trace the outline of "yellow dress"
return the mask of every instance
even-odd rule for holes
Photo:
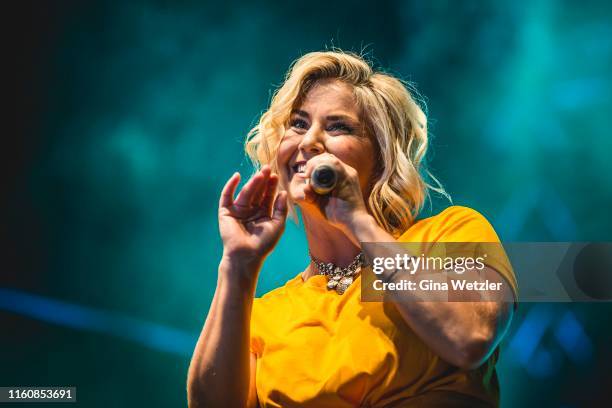
[[[364,407],[497,406],[499,399],[499,389],[495,368],[498,350],[480,367],[474,370],[462,370],[443,361],[427,347],[403,320],[392,303],[360,302],[360,276],[342,296],[326,288],[327,278],[318,274],[304,282],[300,273],[283,286],[255,299],[251,319],[251,351],[257,355],[256,387],[260,407],[312,407],[321,408]],[[474,210],[453,205],[437,215],[417,222],[398,239],[404,242],[499,242],[498,236],[484,217]],[[516,293],[516,281],[511,269],[490,265],[501,271]]]

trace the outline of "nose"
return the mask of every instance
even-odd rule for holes
[[[300,151],[305,153],[316,154],[324,153],[325,149],[323,137],[323,132],[319,131],[315,126],[311,126],[302,139],[298,147]]]

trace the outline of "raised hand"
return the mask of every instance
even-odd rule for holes
[[[278,241],[284,229],[287,212],[287,194],[283,191],[277,194],[278,176],[271,173],[270,167],[266,165],[259,171],[243,186],[235,200],[234,197],[235,190],[240,181],[240,173],[234,173],[227,182],[222,191],[219,204],[219,228],[224,247],[224,257],[246,262],[261,262],[270,253]]]

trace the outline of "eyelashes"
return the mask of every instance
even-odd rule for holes
[[[307,128],[307,124],[304,120],[300,119],[294,119],[290,121],[290,126],[296,128],[301,129],[305,129]]]
[[[341,123],[338,123],[334,124],[327,128],[331,131],[340,130],[346,131],[344,132],[348,133],[353,133],[353,128],[347,125]]]
[[[326,130],[332,132],[338,131],[342,131],[345,133],[351,134],[354,132],[354,128],[342,122],[335,122],[327,127]],[[296,129],[305,130],[309,127],[306,121],[301,119],[294,119],[290,121],[290,126]]]

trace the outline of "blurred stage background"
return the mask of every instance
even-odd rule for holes
[[[604,1],[573,2],[537,0],[526,3],[506,1],[420,2],[387,1],[371,2],[174,2],[26,2],[4,14],[10,21],[5,59],[16,71],[5,79],[18,89],[12,98],[18,130],[4,132],[2,227],[5,235],[0,276],[0,386],[77,385],[79,401],[86,406],[185,406],[185,379],[190,355],[212,298],[221,248],[216,225],[217,196],[224,182],[236,168],[246,177],[252,170],[241,149],[244,136],[268,103],[271,89],[281,82],[288,65],[301,54],[332,45],[355,51],[367,49],[383,67],[415,83],[427,99],[432,136],[431,168],[459,204],[473,207],[489,218],[504,241],[611,241],[612,141],[608,127],[612,111],[612,5]],[[595,407],[612,394],[611,304],[559,304],[522,304],[504,343],[499,368],[503,406]],[[308,259],[300,227],[291,224],[261,274],[259,296],[302,271]]]

